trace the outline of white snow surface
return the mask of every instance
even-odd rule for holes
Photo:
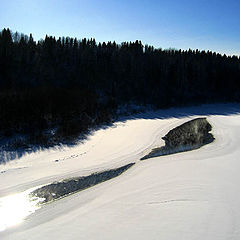
[[[40,240],[55,239],[62,240],[71,239],[112,240],[123,239],[134,240],[138,239],[161,240],[221,240],[240,239],[240,193],[239,189],[240,177],[240,104],[213,104],[187,108],[170,109],[135,115],[128,119],[123,119],[117,122],[111,127],[95,131],[85,142],[75,146],[41,151],[29,154],[0,166],[0,197],[19,192],[44,184],[70,177],[87,175],[91,173],[121,166],[131,162],[137,162],[134,166],[120,176],[90,188],[44,206],[29,216],[20,224],[0,232],[0,240]],[[191,119],[205,116],[213,127],[214,142],[196,150],[148,159],[144,161],[138,160],[149,152],[152,148],[161,146],[165,143],[161,138],[171,129]]]

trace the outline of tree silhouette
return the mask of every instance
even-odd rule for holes
[[[178,106],[208,102],[239,101],[240,95],[240,58],[236,56],[228,56],[209,51],[166,49],[158,49],[148,45],[143,46],[140,40],[118,44],[114,42],[97,43],[94,38],[88,39],[84,38],[80,40],[75,38],[63,37],[57,38],[46,35],[44,40],[35,42],[32,35],[27,36],[18,32],[13,33],[8,29],[3,29],[0,34],[0,132],[6,136],[12,136],[17,133],[31,136],[31,142],[42,143],[46,132],[55,129],[51,141],[57,143],[85,133],[87,129],[101,123],[109,122],[119,106],[131,102],[138,104],[149,104],[160,108],[172,106]]]

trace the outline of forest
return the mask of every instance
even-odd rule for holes
[[[48,36],[38,41],[34,40],[32,34],[28,36],[17,32],[13,33],[10,29],[3,29],[0,33],[0,140],[25,136],[25,141],[15,141],[15,147],[27,147],[31,144],[47,146],[74,141],[93,127],[109,123],[117,114],[117,109],[122,105],[131,103],[144,106],[148,105],[158,108],[165,108],[206,103],[227,102],[240,102],[240,56],[228,56],[210,51],[153,48],[153,46],[143,45],[141,41],[117,43],[113,41],[97,43],[95,39],[61,37],[57,39],[52,36]]]

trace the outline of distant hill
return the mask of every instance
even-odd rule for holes
[[[236,56],[228,56],[209,51],[190,50],[186,51],[172,49],[164,50],[155,48],[147,45],[143,46],[141,41],[117,43],[113,42],[96,43],[95,39],[88,39],[84,38],[80,40],[67,37],[57,38],[46,35],[44,40],[35,42],[32,35],[28,36],[18,33],[13,33],[8,29],[3,29],[0,34],[0,127],[1,139],[14,138],[18,135],[25,136],[25,140],[15,141],[15,146],[26,147],[32,144],[48,145],[71,141],[85,133],[88,129],[97,125],[110,122],[120,106],[130,103],[138,105],[151,105],[158,108],[166,108],[172,106],[181,106],[202,103],[240,101],[240,58]]]

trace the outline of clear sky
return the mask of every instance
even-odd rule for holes
[[[125,41],[132,41],[139,40],[155,47],[186,49],[190,48],[204,50],[210,50],[222,53],[240,55],[240,0],[137,0],[27,0],[0,0],[0,29],[8,27],[12,30],[21,32],[27,34],[32,33],[35,40],[45,37],[45,34],[58,36],[67,36],[80,38],[87,37],[93,37],[98,41],[103,41],[114,40],[118,43]]]

